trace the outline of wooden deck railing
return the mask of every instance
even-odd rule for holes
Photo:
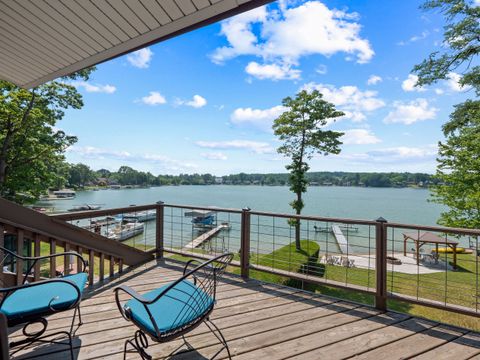
[[[136,265],[151,259],[152,255],[130,247],[66,222],[61,219],[48,216],[10,202],[0,198],[0,246],[9,245],[19,253],[25,256],[37,256],[62,252],[75,251],[82,255],[88,262],[89,280],[90,285],[122,272],[124,265]],[[62,258],[52,258],[48,264],[37,264],[32,274],[28,274],[34,282],[44,276],[56,277],[59,272],[66,274],[80,270],[81,263],[70,264],[70,255]],[[23,279],[26,267],[20,261],[15,264],[1,264],[0,269],[0,274],[5,285],[19,284]]]
[[[194,209],[207,210],[223,216],[221,221],[232,219],[232,229],[236,226],[238,231],[227,235],[231,245],[226,247],[229,251],[238,251],[238,260],[232,264],[239,266],[241,275],[248,278],[251,270],[260,271],[310,284],[330,286],[371,295],[377,308],[383,310],[387,309],[388,300],[395,300],[413,304],[418,304],[467,315],[480,316],[480,251],[479,242],[480,230],[450,228],[437,226],[425,226],[409,224],[391,223],[381,217],[375,220],[365,220],[284,214],[269,212],[253,211],[248,208],[240,209],[162,204],[163,223],[162,228],[167,229],[173,224],[184,223],[180,220],[184,211]],[[297,265],[292,258],[268,259],[267,263],[254,260],[261,256],[268,258],[266,248],[277,249],[276,239],[288,239],[278,246],[294,243],[292,228],[285,222],[291,218],[302,222],[302,238],[311,238],[326,247],[319,252],[327,259],[331,253],[338,257],[363,259],[367,264],[341,268],[342,264],[326,265],[326,269],[318,271],[318,263],[303,266],[302,271],[292,271]],[[403,232],[412,231],[420,233],[429,231],[446,240],[464,241],[469,247],[469,254],[463,255],[462,265],[457,269],[452,268],[456,256],[447,254],[437,254],[437,264],[416,264],[416,258],[423,255],[409,250],[405,259],[407,270],[388,263],[390,257],[400,256],[403,245]],[[335,241],[329,238],[322,243],[308,232],[316,224],[339,224],[346,227],[347,241],[359,250],[360,254],[340,254],[338,249],[328,249]],[[160,240],[156,246],[161,246],[160,253],[164,252],[200,258],[209,258],[208,251],[193,249],[187,251],[179,244],[178,235],[171,231],[157,235]],[[354,235],[361,238],[364,244],[353,244],[351,229],[362,228],[362,235]],[[332,272],[334,276],[327,276],[328,271]],[[340,276],[334,273],[344,271]],[[461,280],[457,275],[464,276]],[[421,272],[428,270],[429,274]],[[283,235],[277,234],[283,231]]]
[[[46,243],[52,253],[58,246],[86,253],[91,264],[99,264],[98,280],[105,278],[105,260],[109,260],[109,275],[113,275],[127,260],[130,266],[144,261],[155,254],[158,259],[164,257],[166,253],[206,259],[223,250],[236,253],[233,265],[243,277],[248,278],[252,271],[271,274],[281,279],[288,278],[301,284],[324,285],[362,293],[372,297],[378,309],[387,310],[389,300],[422,305],[474,316],[480,316],[480,283],[479,242],[480,230],[462,229],[394,223],[389,223],[385,219],[365,220],[285,214],[239,209],[157,203],[153,204],[112,209],[61,214],[49,217],[50,222],[40,226],[40,222],[33,223],[20,219],[10,224],[1,211],[0,223],[7,232],[16,233],[18,246],[26,236],[33,239],[35,255],[39,253],[42,243]],[[79,227],[78,222],[98,219],[102,217],[118,215],[129,215],[155,211],[155,216],[138,239],[124,244]],[[441,254],[417,253],[414,248],[403,256],[404,234],[411,231],[420,233],[427,231],[445,239],[445,244],[450,241],[458,241],[468,247],[470,254],[460,255],[458,269],[453,268],[456,257],[445,252]],[[219,234],[205,242],[199,247],[190,249],[187,245],[202,243],[202,239],[185,213],[192,210],[205,210],[215,213],[218,222],[225,224]],[[302,253],[294,252],[294,230],[290,224],[293,219],[301,222],[303,247],[316,243],[317,248],[312,250],[302,248]],[[86,242],[78,237],[69,237],[58,229],[61,222],[61,228],[77,229],[83,238],[92,237]],[[347,242],[343,248],[339,246],[332,231],[333,225],[343,230],[342,240]],[[430,259],[431,263],[420,263],[420,259]],[[404,264],[391,263],[392,260],[401,260]],[[50,265],[50,271],[55,271],[56,267],[54,263]],[[303,258],[309,261],[299,260],[298,254],[302,254]]]

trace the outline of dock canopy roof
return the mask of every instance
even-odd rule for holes
[[[193,211],[185,212],[185,217],[198,217],[205,218],[211,216],[215,214],[215,212],[206,210],[191,210]]]
[[[20,0],[0,0],[0,79],[7,80],[25,88],[34,87],[54,79],[133,51],[254,8],[267,3],[272,0],[88,0],[46,0],[42,1]]]

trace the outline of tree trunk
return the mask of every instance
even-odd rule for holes
[[[301,224],[299,219],[297,219],[295,223],[295,242],[296,250],[301,250],[301,246],[300,239],[301,234],[300,230],[301,228]],[[297,201],[301,201],[302,199],[302,194],[301,192],[296,194],[297,196]],[[301,209],[296,209],[296,214],[299,215],[301,214]]]
[[[299,218],[295,223],[295,240],[296,250],[301,250],[301,246],[300,239],[301,233],[300,228],[301,230],[301,223]],[[298,167],[299,165],[299,171],[302,171],[302,167],[305,148],[305,137],[306,139],[305,127],[302,132],[301,148],[300,153],[300,157]],[[300,205],[302,202],[302,192],[300,191],[296,193],[297,197],[297,204],[299,204],[296,209],[296,213],[297,215],[301,215],[301,211],[303,206],[301,208]],[[304,116],[303,114],[302,117],[302,121],[305,121]],[[303,173],[302,178],[304,178],[305,174],[304,175]]]

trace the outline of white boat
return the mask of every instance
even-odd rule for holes
[[[76,195],[75,191],[67,189],[62,190],[54,191],[53,190],[53,194],[56,198],[61,199],[72,199],[76,197]]]
[[[77,196],[76,195],[75,191],[67,189],[62,190],[54,191],[53,192],[53,193],[47,196],[40,198],[41,201],[63,200],[68,200],[73,199]]]
[[[119,224],[114,228],[107,232],[107,237],[114,240],[123,241],[135,236],[144,232],[144,224],[137,222],[127,222],[129,223]]]
[[[123,215],[123,220],[129,222],[133,222],[137,221],[140,222],[144,222],[157,219],[156,218],[156,211],[154,210],[148,210],[144,211],[141,211],[133,213],[128,213]]]

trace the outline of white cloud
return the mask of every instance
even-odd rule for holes
[[[260,55],[260,48],[258,44],[257,36],[252,32],[252,23],[262,23],[266,21],[267,17],[267,11],[265,6],[262,6],[236,16],[229,19],[221,23],[221,34],[225,36],[230,46],[218,47],[211,56],[211,60],[215,63],[220,64],[227,60],[240,55]]]
[[[383,80],[382,77],[381,77],[377,75],[371,75],[368,79],[367,81],[367,85],[375,85]]]
[[[435,145],[431,145],[424,147],[404,147],[404,146],[381,149],[368,152],[367,154],[372,157],[379,159],[383,158],[390,159],[411,159],[418,158],[433,157],[437,155],[438,150]]]
[[[208,153],[201,153],[200,155],[204,158],[208,160],[220,160],[224,161],[228,159],[228,157],[224,154],[220,152],[210,152]]]
[[[286,64],[265,64],[263,65],[253,61],[248,64],[245,69],[246,73],[252,76],[261,80],[268,79],[275,80],[289,80],[300,79],[301,71],[297,69],[292,69],[290,65]]]
[[[282,114],[287,108],[280,106],[276,106],[266,109],[240,108],[235,109],[230,118],[232,123],[236,125],[243,125],[252,126],[260,129],[264,131],[271,132],[272,128],[273,120]]]
[[[142,97],[141,102],[143,102],[145,104],[154,106],[162,104],[164,104],[167,102],[164,96],[163,96],[158,92],[154,91],[150,91],[148,96]]]
[[[78,147],[80,146],[72,146],[67,149],[67,152],[71,152],[79,154],[84,158],[93,159],[105,159],[110,158],[108,159],[127,160],[133,156],[129,152],[123,151],[117,151],[98,148],[90,146]]]
[[[107,85],[93,84],[86,81],[72,81],[71,84],[78,89],[79,88],[83,88],[86,92],[93,93],[104,93],[111,94],[115,92],[116,91],[116,87],[112,85],[106,84]]]
[[[325,84],[307,83],[302,87],[308,91],[317,90],[322,93],[325,100],[335,104],[337,108],[345,113],[345,117],[355,122],[359,122],[366,119],[366,114],[385,106],[384,101],[377,97],[378,92],[369,90],[365,91],[361,91],[357,86],[344,86],[337,88],[333,85]]]
[[[198,169],[198,165],[194,163],[177,160],[164,155],[152,154],[144,154],[142,155],[136,156],[134,161],[142,161],[142,160],[162,166],[165,169],[171,171],[181,171]]]
[[[356,57],[357,63],[365,63],[370,61],[374,54],[370,42],[360,36],[361,25],[357,22],[358,14],[329,8],[319,1],[308,1],[296,7],[288,7],[287,1],[277,10],[269,10],[264,6],[239,15],[225,21],[221,25],[221,34],[227,38],[228,45],[216,49],[211,56],[213,62],[219,64],[238,56],[245,55],[257,56],[263,59],[264,63],[252,69],[253,65],[247,70],[259,72],[261,69],[278,74],[280,68],[290,69],[289,78],[296,79],[299,73],[292,74],[290,67],[298,65],[300,58],[310,55],[320,54],[328,57],[338,53],[346,53],[350,59]],[[262,78],[275,79],[275,75]],[[253,30],[258,26],[258,31]]]
[[[473,0],[473,5],[476,6],[480,7],[480,0]]]
[[[229,141],[222,141],[216,142],[202,141],[198,141],[194,143],[201,148],[218,149],[222,149],[226,150],[231,149],[239,149],[248,150],[257,154],[266,154],[273,153],[274,151],[273,147],[269,144],[265,142],[261,142],[246,140],[233,140]]]
[[[185,100],[177,99],[176,104],[179,105],[183,105],[192,107],[196,108],[200,108],[205,106],[207,104],[207,100],[203,97],[199,95],[194,95],[192,99],[193,100]]]
[[[437,95],[442,95],[444,92],[445,91],[439,88],[437,88],[434,90]]]
[[[134,52],[128,55],[127,56],[127,60],[131,65],[135,67],[144,69],[149,67],[151,60],[153,56],[153,52],[147,47]]]
[[[459,83],[461,79],[461,75],[457,73],[451,71],[448,75],[447,85],[450,90],[456,92],[467,91],[471,88],[468,86],[463,87],[460,83]]]
[[[384,123],[388,124],[395,123],[401,123],[406,125],[410,125],[417,122],[422,121],[434,119],[438,110],[437,108],[430,106],[426,99],[419,98],[409,102],[395,101],[393,104],[393,108],[384,119]]]
[[[86,146],[82,147],[78,146],[72,146],[67,149],[67,152],[74,153],[86,159],[93,160],[119,160],[123,162],[129,162],[137,164],[143,162],[151,163],[161,167],[161,169],[169,171],[185,171],[197,169],[199,165],[189,162],[185,162],[170,158],[170,157],[158,154],[134,154],[124,151],[120,151],[98,148],[90,146]]]
[[[373,134],[370,130],[364,129],[352,129],[348,130],[344,130],[344,134],[341,138],[342,142],[347,145],[353,144],[358,145],[375,144],[381,142],[381,140]]]
[[[423,87],[415,86],[417,84],[418,80],[418,76],[413,74],[409,74],[407,78],[402,83],[402,89],[407,92],[414,92],[412,91],[421,92],[425,91],[427,90]]]
[[[192,100],[187,102],[186,105],[189,106],[196,108],[200,108],[206,105],[207,104],[207,100],[203,97],[199,95],[194,95]]]
[[[315,70],[316,72],[317,73],[321,75],[327,74],[327,66],[323,64],[320,64],[320,66],[319,64]]]
[[[339,158],[357,162],[372,164],[372,163],[391,164],[396,164],[398,170],[398,163],[410,163],[412,164],[420,162],[428,162],[434,160],[438,151],[437,145],[427,145],[420,147],[410,147],[404,146],[384,148],[374,150],[363,153],[342,153],[336,156]]]
[[[423,30],[421,34],[412,36],[407,40],[398,42],[397,45],[403,46],[413,42],[416,42],[420,40],[426,39],[430,34],[431,33],[427,30]]]

